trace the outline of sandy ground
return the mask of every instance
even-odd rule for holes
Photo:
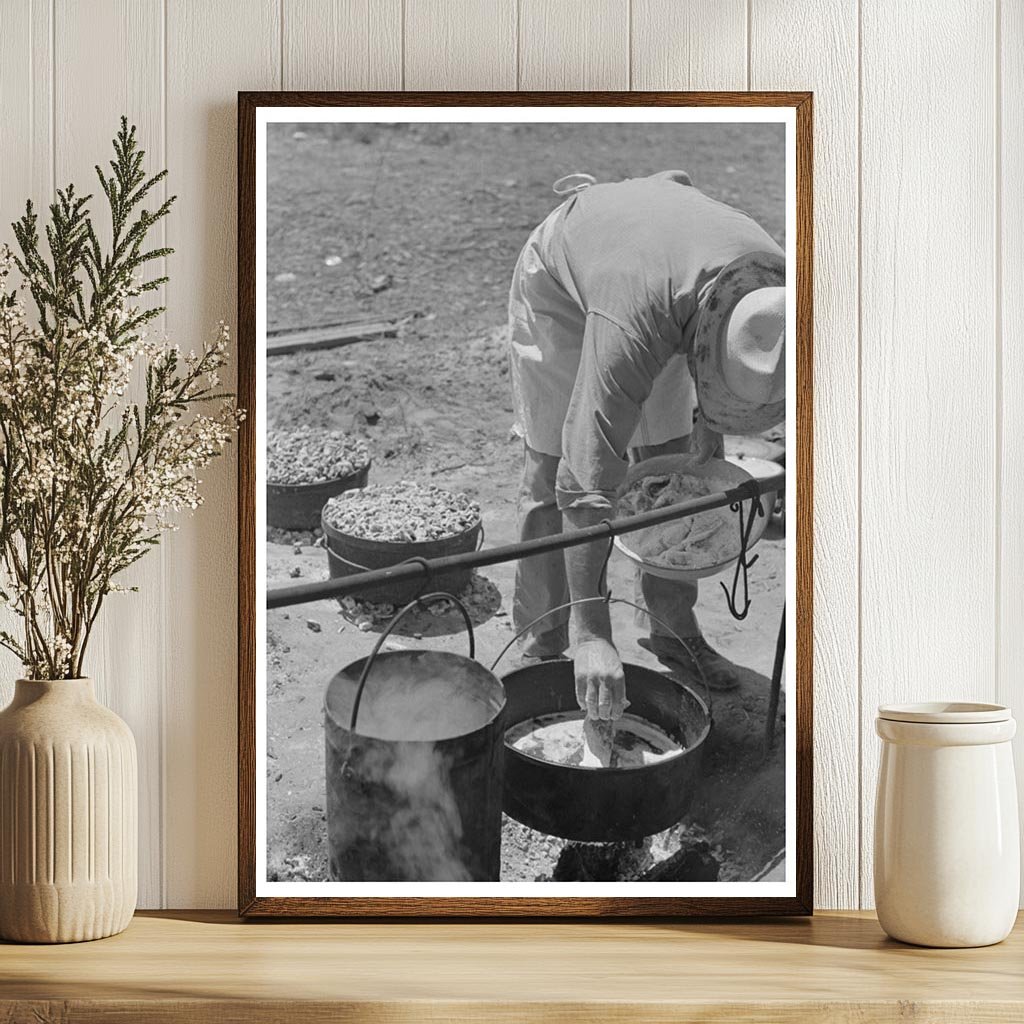
[[[775,168],[782,138],[766,125],[746,136],[733,126],[678,126],[665,133],[642,125],[584,126],[443,126],[324,128],[286,125],[270,136],[269,310],[272,326],[333,322],[362,314],[407,316],[400,337],[329,351],[271,358],[268,373],[269,423],[309,423],[357,432],[372,445],[374,482],[415,479],[470,493],[483,507],[488,546],[516,540],[514,497],[521,451],[513,426],[502,326],[508,276],[524,236],[554,203],[549,181],[570,170],[589,170],[602,180],[682,166],[711,193],[747,210],[781,240],[783,181]],[[673,835],[658,838],[657,849],[668,850],[684,836],[707,841],[724,880],[750,879],[769,863],[785,842],[783,724],[780,716],[779,742],[766,753],[763,742],[771,667],[784,590],[784,543],[778,538],[762,540],[751,576],[752,609],[744,622],[732,620],[716,578],[702,582],[698,616],[708,639],[738,666],[742,686],[713,700],[714,727],[707,744],[702,782],[688,816]],[[338,668],[369,653],[380,629],[362,633],[333,600],[268,613],[268,858],[270,878],[314,880],[327,877],[322,702],[326,683]],[[489,567],[476,577],[471,594],[480,661],[489,665],[512,636],[510,618],[514,565]],[[508,821],[503,832],[503,879],[548,877],[565,843]],[[268,537],[268,587],[327,577],[326,555],[311,535]],[[396,632],[396,642],[463,652],[467,643],[457,615],[414,614]],[[661,668],[635,641],[642,634],[629,608],[614,608],[615,636],[625,661]],[[613,593],[632,598],[632,567],[616,553],[608,570]],[[648,165],[637,166],[637,152],[647,153]]]

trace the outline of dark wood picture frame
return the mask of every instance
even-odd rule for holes
[[[240,916],[288,917],[729,917],[757,915],[807,915],[813,913],[812,640],[813,361],[812,190],[812,94],[808,92],[456,92],[239,92],[238,97],[238,401],[249,413],[240,430],[238,473],[238,536],[239,576],[238,607],[238,907]],[[258,107],[361,107],[571,106],[794,107],[796,128],[796,295],[797,385],[795,399],[798,540],[796,558],[796,893],[795,897],[442,897],[257,897],[256,862],[256,653],[255,418],[262,413],[256,409],[256,128]]]

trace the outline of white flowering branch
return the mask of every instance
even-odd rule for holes
[[[159,287],[167,278],[143,281],[144,265],[171,253],[167,248],[145,249],[147,232],[169,211],[173,196],[151,212],[139,206],[166,172],[147,178],[133,128],[122,118],[109,177],[96,168],[110,213],[112,232],[110,246],[101,245],[86,206],[91,197],[77,197],[72,186],[58,193],[45,229],[45,254],[32,204],[14,227],[20,254],[0,247],[0,561],[4,570],[0,597],[21,619],[20,635],[0,630],[0,644],[18,655],[31,678],[74,678],[80,676],[89,639],[106,594],[122,589],[114,579],[158,542],[161,531],[175,528],[172,514],[200,505],[198,472],[224,450],[241,417],[232,395],[219,390],[219,371],[227,361],[228,331],[223,323],[215,341],[183,356],[176,346],[147,338],[146,325],[164,310],[160,307],[141,308],[138,297]],[[137,366],[144,366],[145,398],[133,402],[131,384]],[[36,314],[30,319],[23,294],[29,292]],[[15,269],[23,280],[14,286]]]

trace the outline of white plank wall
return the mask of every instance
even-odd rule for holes
[[[837,0],[0,0],[0,225],[16,217],[26,197],[47,201],[55,183],[88,186],[123,110],[138,126],[154,166],[167,164],[179,201],[165,228],[172,255],[165,329],[187,346],[235,314],[235,92],[241,89],[811,89],[815,91],[816,347],[816,897],[819,907],[871,906],[872,808],[877,756],[873,711],[881,701],[952,695],[1024,705],[1024,386],[1024,6],[1016,0]],[[235,881],[235,467],[233,454],[206,474],[205,507],[132,575],[141,594],[111,602],[90,668],[106,700],[131,723],[139,742],[142,773],[141,895],[143,906],[232,907]],[[5,700],[18,667],[0,659],[0,699]]]
[[[520,88],[524,90],[622,90],[630,88],[630,12],[627,0],[519,0],[519,52]]]
[[[996,370],[999,413],[995,421],[1000,455],[998,497],[1000,530],[997,572],[1000,583],[999,594],[997,700],[1021,705],[1024,692],[1024,559],[1024,349],[1024,189],[1024,73],[1024,3],[1003,2],[1000,12],[997,60],[999,66],[995,175],[996,197],[996,248],[997,332],[1001,337]],[[1018,739],[1015,747],[1018,788],[1024,803],[1024,740]]]
[[[164,636],[166,704],[164,902],[172,907],[232,905],[236,874],[234,822],[236,766],[235,725],[237,540],[234,522],[236,465],[233,450],[204,473],[206,505],[193,522],[169,539],[164,552],[169,607]],[[178,251],[171,259],[168,324],[171,335],[185,344],[201,337],[211,337],[219,319],[235,319],[236,92],[240,90],[274,89],[281,87],[281,12],[278,0],[166,0],[166,145],[174,189],[181,197],[168,222],[168,238]]]
[[[3,30],[0,34],[0,190],[0,225],[5,226],[0,240],[13,245],[13,233],[6,227],[24,212],[26,200],[31,199],[37,208],[45,209],[54,189],[53,104],[53,11],[49,0],[24,0],[17,4],[2,5]],[[0,649],[0,703],[6,704],[13,693],[13,681],[21,672],[16,658],[5,649]],[[10,630],[19,622],[13,614],[4,609],[0,614],[3,628]]]
[[[516,88],[517,73],[518,35],[517,6],[513,0],[404,0],[403,50],[404,58],[403,87],[410,90],[507,90]]]
[[[638,90],[740,90],[747,88],[748,63],[747,28],[748,1],[741,0],[633,0],[631,7],[631,88]]]
[[[283,0],[282,17],[283,88],[290,90],[398,90],[402,88],[402,0]]]
[[[98,5],[75,0],[58,0],[54,7],[54,157],[56,183],[76,182],[79,190],[95,193],[91,206],[101,225],[105,223],[104,199],[94,172],[95,163],[109,159],[110,141],[124,112],[136,126],[154,168],[164,166],[163,103],[163,15],[160,0],[116,0]],[[165,614],[163,551],[127,571],[123,585],[140,587],[137,594],[112,596],[107,602],[94,631],[93,649],[86,671],[95,677],[98,698],[118,709],[135,733],[139,754],[140,832],[149,839],[140,849],[140,901],[155,902],[161,898],[162,862],[163,699],[164,663],[162,642]],[[136,398],[144,397],[144,384],[136,382]],[[104,52],[107,58],[97,63],[95,53]]]
[[[924,6],[893,0],[872,0],[863,4],[861,32],[862,89],[861,220],[861,496],[859,528],[861,548],[861,900],[870,901],[874,794],[877,771],[873,722],[877,704],[937,692],[969,700],[990,700],[995,691],[997,601],[997,356],[1000,346],[995,313],[995,4],[970,0]],[[950,506],[935,488],[937,481],[948,496],[958,498]]]
[[[815,335],[816,414],[814,432],[816,463],[814,540],[821,568],[815,574],[815,685],[824,698],[815,706],[815,792],[817,815],[815,867],[819,900],[839,907],[859,906],[859,801],[851,796],[858,792],[860,755],[859,730],[859,589],[851,584],[858,574],[858,319],[857,215],[858,165],[857,12],[854,4],[821,0],[753,0],[751,18],[750,88],[812,89],[815,94]],[[833,46],[793,46],[788,42],[801,36],[835,41]]]

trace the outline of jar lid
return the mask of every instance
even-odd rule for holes
[[[929,724],[979,724],[1009,721],[1011,717],[1011,710],[1006,706],[992,703],[968,702],[922,702],[878,706],[878,717],[885,720]]]

